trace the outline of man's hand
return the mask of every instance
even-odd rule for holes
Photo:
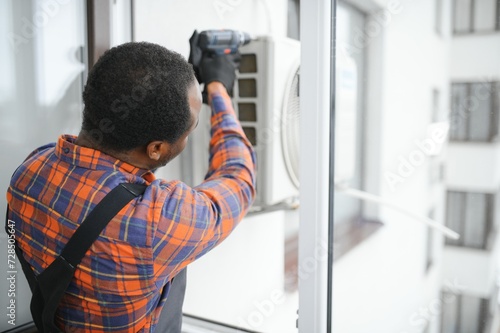
[[[201,60],[200,67],[200,75],[204,83],[207,85],[212,82],[216,81],[222,83],[231,96],[236,76],[235,72],[239,67],[241,57],[239,53],[226,55],[216,55],[204,53]]]
[[[204,102],[207,102],[207,87],[209,83],[216,82],[220,82],[226,89],[230,96],[231,95],[236,77],[235,71],[239,68],[241,56],[239,52],[234,54],[220,55],[212,54],[208,52],[201,50],[198,45],[198,33],[195,31],[190,39],[190,55],[188,60],[192,65],[199,83],[205,83],[205,89],[203,93]]]

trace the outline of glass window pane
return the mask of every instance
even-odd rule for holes
[[[499,132],[500,120],[500,82],[493,82],[492,85],[492,106],[491,113],[492,111],[491,122],[491,139],[496,141],[499,137],[500,131]],[[500,9],[500,1],[498,6]]]
[[[441,333],[457,333],[457,331],[459,316],[458,312],[459,308],[460,296],[455,294],[447,293],[443,293],[442,298],[442,304],[441,327]]]
[[[496,11],[496,30],[500,30],[500,0],[497,0]]]
[[[465,246],[479,248],[483,248],[485,245],[485,236],[488,214],[487,194],[477,193],[468,193],[466,197],[465,208],[465,228],[463,236],[463,241]]]
[[[459,233],[463,232],[462,231],[463,217],[464,194],[460,192],[449,191],[447,195],[447,209],[446,226],[451,229]],[[458,240],[447,239],[445,243],[452,245],[458,245],[462,241]]]
[[[496,7],[497,0],[475,0],[474,3],[474,31],[480,32],[483,31],[494,31],[496,23],[495,17]]]
[[[434,261],[434,245],[433,247],[434,241],[434,230],[430,228],[427,228],[427,232],[426,253],[426,266],[425,268],[427,272],[432,265]]]
[[[491,136],[491,111],[493,92],[491,83],[486,83],[483,82],[479,83],[474,83],[470,84],[470,94],[467,102],[469,106],[470,116],[468,117],[469,121],[469,131],[468,140],[473,141],[489,141]]]
[[[0,215],[5,216],[5,191],[16,167],[36,148],[55,141],[60,134],[77,134],[81,123],[83,76],[85,69],[81,55],[85,46],[85,5],[83,0],[73,1],[29,0],[24,1],[0,0],[0,75],[0,148],[3,156],[0,165],[0,187],[2,191],[3,200],[0,206]],[[31,293],[23,273],[18,265],[17,269],[15,298],[16,310],[15,326],[20,326],[32,321],[30,306]],[[6,310],[9,300],[8,295],[9,284],[0,282],[0,306]],[[1,272],[7,272],[7,251],[3,251],[0,266]],[[0,332],[16,328],[5,320],[0,320]],[[3,231],[0,235],[0,248],[6,249],[6,235]]]
[[[355,95],[348,96],[349,91],[337,89],[338,97],[336,101],[338,126],[344,126],[335,132],[336,144],[336,161],[337,175],[347,169],[350,176],[347,180],[349,186],[358,189],[362,187],[362,163],[364,117],[363,112],[365,97],[363,93],[364,85],[364,77],[365,49],[356,38],[365,28],[365,18],[361,12],[342,2],[337,7],[337,63],[337,72],[341,73],[341,66],[346,67],[340,58],[352,61],[353,68],[348,68],[342,73],[346,73],[354,68],[355,73]],[[348,196],[338,191],[334,198],[334,216],[334,223],[350,223],[360,218],[362,205],[360,200]],[[348,106],[354,106],[354,115],[344,111]],[[345,82],[344,76],[338,78],[338,86]],[[355,98],[351,100],[352,105],[345,104],[351,96]],[[342,228],[348,230],[352,228]]]
[[[451,104],[450,127],[450,140],[465,140],[467,137],[468,112],[467,108],[468,88],[467,84],[458,83],[452,84],[451,91]]]
[[[481,322],[481,298],[466,295],[462,295],[461,300],[460,318],[459,316],[460,324],[460,329],[459,333],[463,333],[480,332]]]
[[[472,0],[455,0],[454,3],[455,7],[454,12],[454,32],[460,33],[469,32],[471,31],[471,4]]]
[[[13,93],[15,86],[15,79],[13,71],[14,63],[13,59],[15,54],[12,50],[12,44],[6,44],[7,41],[13,42],[12,26],[11,15],[8,14],[12,12],[11,1],[0,1],[0,36],[4,37],[4,44],[0,49],[0,73],[2,73],[0,80],[0,102],[3,106],[9,100],[13,98]],[[9,115],[3,110],[8,110],[8,108],[2,108],[0,113],[4,122]]]
[[[277,23],[284,28],[280,37],[285,35],[286,21],[288,17],[296,18],[293,29],[294,36],[298,37],[298,12],[288,14],[287,1],[210,1],[197,0],[193,1],[156,1],[146,4],[139,1],[134,1],[134,39],[159,43],[188,57],[189,53],[189,38],[195,29],[225,28],[245,31],[258,39],[240,49],[242,57],[233,99],[245,132],[255,147],[258,166],[257,193],[261,200],[252,208],[255,213],[246,217],[227,240],[207,255],[188,266],[186,296],[183,309],[185,314],[262,333],[296,332],[298,297],[299,268],[297,263],[298,223],[298,209],[285,210],[290,204],[279,201],[297,194],[290,190],[290,178],[285,167],[281,127],[283,123],[282,113],[287,81],[295,73],[292,65],[296,65],[301,49],[297,41],[284,40],[276,35],[269,36],[267,29]],[[191,167],[187,158],[180,163],[180,168],[186,169],[187,173],[177,177],[178,170],[173,168],[174,175],[165,173],[166,177],[185,181],[192,174],[192,179],[198,179],[205,174],[208,161],[199,152],[207,150],[208,133],[199,133],[199,127],[206,127],[210,119],[201,119],[197,130],[191,134],[187,149],[192,146],[191,160],[197,169]],[[187,12],[195,15],[189,20],[182,20]],[[272,199],[279,205],[271,208],[267,206]],[[210,114],[209,110],[202,109],[202,113]],[[271,8],[272,12],[266,13],[267,6]],[[165,31],[176,31],[165,35]]]
[[[443,3],[443,1],[441,0],[435,0],[435,29],[438,34],[441,35],[442,31],[442,13],[443,7],[442,9]]]
[[[479,332],[484,320],[468,302],[461,311],[461,295],[474,292],[487,294],[494,284],[486,279],[494,275],[495,259],[485,262],[493,253],[476,249],[484,243],[484,222],[490,216],[486,206],[487,193],[500,187],[495,171],[488,175],[484,174],[488,168],[481,168],[482,163],[499,153],[495,143],[483,142],[492,138],[494,119],[486,110],[488,95],[483,93],[488,89],[477,90],[478,84],[490,80],[498,67],[496,62],[480,64],[472,59],[473,54],[486,54],[492,46],[484,40],[496,38],[492,34],[436,35],[439,1],[413,2],[411,7],[403,8],[387,27],[383,24],[396,16],[365,11],[365,30],[350,28],[354,40],[350,44],[342,30],[351,26],[341,17],[346,14],[344,1],[339,1],[337,13],[337,50],[344,48],[366,53],[364,84],[365,93],[363,172],[363,189],[374,196],[364,195],[361,212],[378,218],[385,224],[380,230],[340,258],[334,255],[333,276],[333,332],[425,332],[440,333]],[[455,30],[471,33],[472,5],[482,0],[442,1],[442,27],[455,25]],[[434,144],[432,138],[423,134],[429,122],[446,121],[449,114],[451,125],[450,142],[446,142],[441,152],[434,157],[424,153]],[[459,233],[461,237],[457,240],[446,237],[440,232],[418,222],[411,213],[405,215],[404,210],[423,216],[434,209],[434,220]],[[334,229],[334,239],[345,237],[344,228],[339,222]],[[345,208],[338,198],[333,208],[336,219]],[[334,242],[334,252],[342,252],[343,248]],[[444,168],[449,171],[445,180],[441,182]],[[469,327],[461,322],[474,321]],[[486,193],[474,193],[482,188]],[[335,167],[342,163],[336,159]],[[432,54],[429,59],[422,54]],[[362,1],[354,1],[361,6]]]

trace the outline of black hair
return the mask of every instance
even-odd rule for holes
[[[121,152],[144,146],[153,141],[159,140],[174,143],[188,130],[191,124],[191,114],[188,99],[188,89],[195,81],[194,72],[191,65],[179,54],[156,44],[144,42],[131,42],[114,47],[104,53],[90,70],[83,94],[84,107],[82,128],[100,148]]]

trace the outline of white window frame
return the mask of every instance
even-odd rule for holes
[[[333,243],[332,195],[333,191],[333,164],[331,164],[331,118],[333,85],[332,81],[334,58],[332,27],[334,23],[334,11],[336,7],[336,1],[309,0],[301,3],[300,29],[301,43],[301,74],[300,89],[301,95],[300,106],[306,116],[301,117],[300,132],[301,141],[300,152],[301,178],[300,206],[299,257],[299,268],[304,268],[308,274],[299,280],[299,319],[298,323],[299,333],[328,333],[331,328],[331,271],[333,257],[331,247]]]

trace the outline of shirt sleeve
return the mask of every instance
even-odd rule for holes
[[[209,168],[205,181],[199,186],[192,188],[181,182],[173,182],[168,184],[160,219],[153,238],[154,272],[158,282],[172,277],[184,267],[209,251],[226,238],[238,224],[247,212],[255,197],[255,154],[236,117],[229,96],[225,94],[213,94],[212,99],[211,135]]]

